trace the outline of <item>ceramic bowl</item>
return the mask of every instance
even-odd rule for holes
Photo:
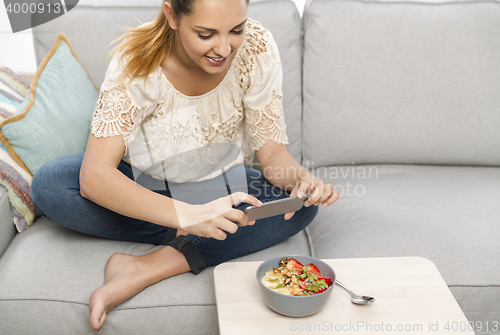
[[[269,308],[278,313],[286,316],[295,317],[305,317],[317,313],[325,306],[329,299],[334,286],[336,277],[333,269],[326,263],[319,259],[307,256],[295,255],[285,255],[272,258],[262,263],[258,268],[256,272],[256,278],[260,287],[264,301]],[[290,296],[282,294],[268,288],[261,283],[261,279],[271,268],[279,266],[279,262],[283,257],[294,258],[305,266],[311,263],[317,266],[322,275],[332,279],[332,284],[324,292],[307,296]]]

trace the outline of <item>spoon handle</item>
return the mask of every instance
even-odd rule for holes
[[[336,281],[334,282],[343,288],[348,291],[351,296],[353,295],[353,292],[347,287],[343,284],[337,280],[334,280]]]
[[[343,284],[337,280],[334,282],[343,288],[348,291],[351,297],[351,302],[355,304],[361,304],[361,305],[365,304],[369,304],[374,302],[376,300],[372,297],[368,296],[359,296],[355,294],[347,287]]]

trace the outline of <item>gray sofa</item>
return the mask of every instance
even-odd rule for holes
[[[252,1],[248,16],[262,22],[273,34],[279,46],[284,71],[284,103],[290,151],[301,163],[342,193],[338,202],[326,209],[320,208],[318,216],[309,227],[295,236],[271,248],[236,260],[263,260],[280,254],[301,254],[324,258],[422,256],[434,262],[468,319],[477,323],[488,324],[500,320],[500,270],[500,167],[500,2],[495,0],[473,1],[438,0],[402,1],[313,0],[307,3],[302,18],[293,2],[286,0]],[[89,334],[89,295],[103,284],[105,263],[116,252],[142,254],[157,250],[159,246],[108,240],[82,235],[41,217],[28,231],[17,234],[11,221],[6,193],[0,188],[0,334]],[[146,289],[110,312],[101,334],[218,334],[212,267],[197,275],[188,273],[165,280]],[[119,25],[134,25],[151,20],[158,11],[160,0],[148,1],[81,1],[76,8],[58,19],[33,29],[37,62],[41,61],[60,32],[64,33],[97,86],[101,85],[108,62],[105,58],[107,44],[120,34]]]

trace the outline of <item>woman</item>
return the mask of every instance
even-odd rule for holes
[[[94,332],[100,330],[106,321],[106,313],[146,287],[169,277],[189,271],[197,274],[204,268],[269,247],[298,233],[314,219],[319,204],[326,208],[340,197],[331,184],[325,184],[302,167],[287,151],[287,140],[281,101],[282,74],[278,51],[271,34],[257,22],[247,18],[247,2],[243,0],[163,0],[162,9],[153,21],[134,29],[117,40],[125,39],[115,49],[100,92],[85,153],[68,156],[50,162],[37,172],[32,181],[33,198],[40,213],[60,224],[77,231],[107,238],[166,246],[144,256],[113,254],[106,265],[104,285],[93,292],[90,298],[90,324]],[[190,204],[172,197],[171,183],[209,183],[223,175],[225,182],[239,166],[244,168],[248,194],[236,192],[203,204]],[[242,210],[247,205],[261,206],[261,202],[297,195],[302,198],[306,193],[311,195],[305,206],[295,214],[288,212],[284,217],[261,219],[250,223]],[[158,180],[168,180],[168,189],[152,191],[137,184],[137,170]],[[220,170],[205,168],[214,162],[216,144],[224,144],[240,150],[237,155],[226,147],[218,152]],[[261,171],[249,168],[255,152]],[[184,155],[192,152],[198,163],[190,164]]]

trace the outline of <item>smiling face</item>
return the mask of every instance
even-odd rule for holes
[[[171,27],[177,31],[174,38],[173,54],[183,65],[195,70],[200,69],[209,74],[215,74],[224,73],[230,65],[232,58],[243,42],[245,35],[245,29],[247,17],[247,0],[194,0],[193,12],[176,20],[171,18],[169,20]],[[165,14],[169,17],[168,12],[165,8],[168,4],[164,5]]]

